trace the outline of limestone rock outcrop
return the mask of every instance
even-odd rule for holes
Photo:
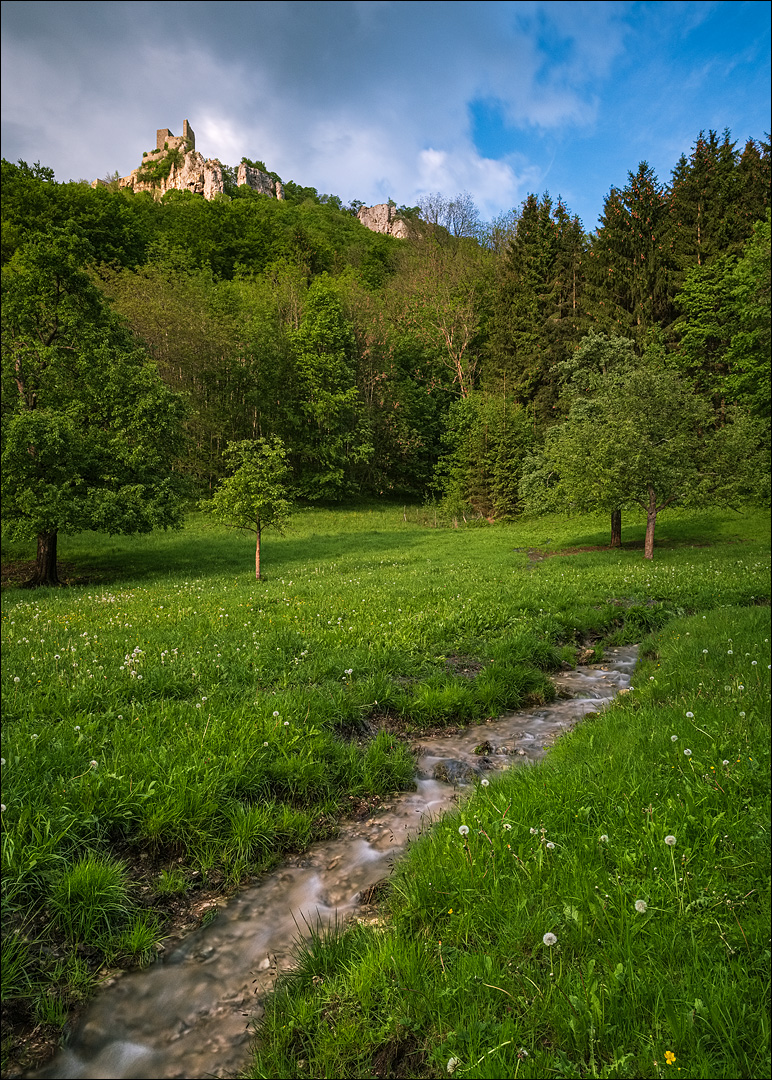
[[[407,238],[410,234],[410,228],[407,222],[397,214],[395,207],[388,203],[384,203],[370,207],[362,206],[359,210],[357,215],[360,222],[373,232],[384,233],[399,238]]]
[[[118,180],[119,186],[137,192],[148,192],[159,198],[170,190],[185,190],[202,195],[207,201],[224,192],[223,165],[216,159],[206,159],[195,148],[195,135],[187,120],[184,120],[182,136],[176,136],[167,128],[156,130],[156,148],[143,155],[143,163],[128,175]],[[278,199],[283,199],[282,184],[266,173],[242,163],[238,168],[237,185],[245,184],[257,191]],[[103,186],[107,181],[95,180],[91,187]]]
[[[150,175],[146,164],[132,171],[128,177],[121,178],[119,183],[122,188],[128,187],[135,192],[148,192],[161,198],[168,190],[184,190],[203,195],[205,199],[210,200],[224,192],[223,171],[221,163],[213,159],[205,159],[197,150],[188,150],[180,163],[173,161],[168,176],[155,178]],[[165,155],[161,152],[152,154],[152,161],[162,160]]]
[[[255,168],[246,165],[242,162],[238,167],[237,176],[237,186],[247,185],[254,190],[271,196],[280,200],[284,198],[282,184],[269,175]]]

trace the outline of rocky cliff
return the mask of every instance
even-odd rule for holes
[[[407,238],[410,234],[409,224],[403,219],[397,215],[396,210],[390,203],[384,203],[370,207],[362,206],[358,212],[358,218],[363,225],[372,231],[383,233],[399,238]]]
[[[159,199],[170,190],[190,191],[210,200],[225,190],[222,163],[216,159],[206,159],[195,148],[195,134],[185,119],[182,136],[177,137],[168,129],[158,129],[155,149],[143,155],[143,163],[127,176],[118,180],[119,186],[137,192],[149,192]],[[405,239],[412,234],[409,222],[400,217],[391,202],[368,207],[362,206],[358,212],[358,219],[369,230]],[[237,186],[246,185],[258,192],[280,200],[284,198],[282,183],[269,174],[242,162],[238,167],[236,179]],[[95,180],[91,187],[103,186],[107,181]]]

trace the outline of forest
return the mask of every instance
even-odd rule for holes
[[[128,533],[176,523],[184,503],[213,493],[226,471],[228,445],[264,439],[284,448],[295,499],[328,504],[363,496],[433,500],[448,521],[502,520],[530,509],[621,510],[639,505],[650,517],[647,554],[652,555],[655,516],[665,505],[764,499],[770,412],[770,144],[700,133],[663,183],[645,161],[629,172],[624,188],[610,187],[597,228],[590,233],[559,197],[533,194],[496,221],[484,223],[469,195],[430,194],[419,207],[399,209],[411,224],[412,240],[369,232],[341,200],[286,181],[284,202],[234,185],[210,203],[190,193],[171,191],[160,201],[107,184],[57,183],[46,166],[3,162],[3,458],[5,519],[15,534],[38,539],[37,581],[55,578],[55,536],[82,528]]]

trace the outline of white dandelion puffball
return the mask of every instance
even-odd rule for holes
[[[671,741],[673,742],[678,741],[678,736],[676,735],[672,735],[671,737]]]
[[[609,838],[607,834],[602,834],[599,839],[601,843],[607,843],[609,839]]]
[[[546,946],[550,947],[554,946],[557,942],[557,938],[555,934],[548,932],[543,937],[543,942]]]
[[[670,847],[675,846],[676,842],[675,836],[671,834],[672,835],[668,835],[664,838],[664,842]]]
[[[465,825],[461,825],[458,829],[459,834],[463,837],[467,836],[469,832],[469,827]]]
[[[645,913],[647,910],[647,905],[645,901],[641,900],[637,900],[635,903],[635,910],[639,913]]]
[[[684,750],[684,755],[688,757],[692,756],[692,751],[688,748]]]

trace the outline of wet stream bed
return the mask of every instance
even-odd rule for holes
[[[261,1001],[271,989],[278,973],[292,966],[293,944],[308,927],[363,916],[362,902],[385,877],[409,839],[428,827],[486,772],[541,759],[558,736],[630,686],[638,649],[630,646],[608,649],[603,663],[553,676],[560,697],[548,705],[530,708],[450,735],[444,733],[414,740],[418,771],[416,791],[396,794],[365,821],[343,823],[337,839],[319,842],[228,900],[215,921],[191,934],[150,968],[116,977],[86,1009],[67,1046],[47,1066],[30,1076],[41,1078],[174,1078],[235,1077],[247,1064],[251,1035],[250,1021],[262,1013]]]

